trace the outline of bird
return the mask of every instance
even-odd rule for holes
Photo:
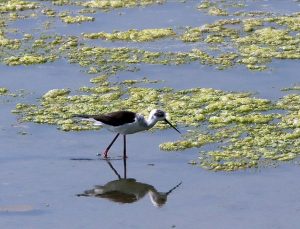
[[[80,194],[77,194],[77,196],[104,198],[117,203],[133,203],[138,201],[148,194],[152,203],[156,207],[161,207],[166,204],[169,194],[179,187],[183,183],[181,182],[179,183],[167,192],[161,192],[157,191],[155,187],[149,184],[140,182],[133,178],[127,178],[127,173],[126,158],[123,158],[124,167],[124,177],[121,176],[109,160],[106,161],[110,167],[117,176],[118,178],[117,180],[113,180],[109,182],[104,185],[95,185],[95,187],[87,190]]]
[[[123,158],[127,158],[126,151],[126,135],[131,134],[142,131],[151,129],[158,121],[163,121],[171,126],[176,131],[181,134],[179,130],[168,121],[167,117],[167,113],[161,110],[157,109],[153,109],[150,113],[147,119],[141,114],[130,111],[118,111],[105,114],[96,115],[80,114],[73,115],[73,117],[78,117],[83,119],[81,120],[85,120],[94,122],[94,125],[100,125],[112,132],[117,133],[112,142],[108,145],[103,154],[104,158],[108,158],[108,153],[110,149],[121,133],[123,136]]]

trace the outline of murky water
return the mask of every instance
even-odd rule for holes
[[[91,189],[96,185],[103,186],[109,182],[119,180],[116,171],[124,178],[124,167],[123,160],[111,160],[115,172],[105,160],[101,160],[95,155],[103,150],[113,137],[109,131],[62,132],[52,126],[29,123],[19,123],[16,116],[10,112],[18,102],[34,103],[47,91],[54,88],[67,88],[76,89],[83,85],[89,85],[89,76],[78,66],[62,60],[56,62],[42,65],[9,67],[0,65],[0,85],[13,91],[24,88],[28,94],[23,98],[0,98],[0,123],[0,228],[250,228],[297,228],[300,222],[299,166],[295,163],[265,168],[228,173],[207,171],[195,166],[188,165],[188,161],[198,157],[198,149],[192,149],[182,152],[161,152],[158,147],[161,142],[176,140],[176,132],[169,130],[141,133],[128,136],[127,178],[133,178],[143,186],[126,185],[126,191],[136,195],[123,198],[130,199],[132,203],[122,203],[122,197],[118,196],[112,201],[104,197],[85,197],[76,195]],[[142,65],[140,72],[121,72],[113,80],[136,79],[146,76],[150,79],[165,80],[162,84],[153,86],[167,86],[179,89],[195,87],[209,87],[231,91],[249,91],[255,93],[257,97],[275,100],[282,96],[281,88],[288,87],[299,82],[298,70],[300,66],[299,61],[280,61],[272,61],[271,69],[263,72],[251,72],[240,66],[227,70],[221,71],[195,63],[186,65],[174,66]],[[124,9],[97,14],[95,23],[89,24],[73,25],[66,30],[66,26],[58,23],[54,28],[55,32],[79,35],[82,32],[125,30],[132,28],[148,28],[193,26],[214,21],[212,17],[194,10],[198,2],[191,1],[186,3],[170,2],[166,4],[143,8]],[[274,12],[287,13],[299,11],[299,4],[296,0],[284,5],[280,0],[266,1],[263,8]],[[167,192],[181,182],[183,183],[169,194],[164,205],[159,208],[155,207],[148,191]],[[162,41],[146,46],[151,49],[181,50],[176,41],[169,46]],[[123,141],[119,140],[113,147],[111,153],[115,157],[121,155]],[[29,32],[41,23],[36,21],[30,26],[15,23]],[[114,46],[124,46],[124,42],[115,42]],[[99,42],[103,45],[112,46],[107,42]],[[251,1],[254,10],[256,3]],[[129,44],[133,47],[143,45]]]

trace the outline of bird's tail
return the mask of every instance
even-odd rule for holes
[[[88,115],[80,114],[76,114],[71,117],[76,118],[81,118],[82,121],[85,121],[94,122],[94,125],[98,126],[102,126],[102,123],[96,120],[95,117],[98,117],[95,115]]]

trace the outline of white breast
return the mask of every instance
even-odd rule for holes
[[[113,132],[115,132],[119,133],[123,135],[131,134],[142,131],[147,130],[148,128],[143,117],[144,116],[137,116],[134,122],[125,124],[120,126],[110,126],[103,123],[102,122],[102,126]]]

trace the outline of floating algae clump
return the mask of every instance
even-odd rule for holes
[[[19,49],[21,45],[21,41],[17,39],[8,39],[3,36],[2,37],[0,33],[0,48],[3,47],[10,49],[15,50]]]
[[[56,11],[55,11],[52,9],[51,9],[45,8],[47,9],[43,9],[41,12],[45,15],[49,16],[50,17],[55,17],[56,15]]]
[[[231,8],[238,8],[245,7],[244,2],[245,1],[228,1],[210,0],[203,0],[197,7],[197,9],[208,13],[209,14],[215,16],[228,16],[229,14],[226,9]]]
[[[215,7],[211,7],[208,11],[208,12],[210,15],[219,16],[228,16],[228,15],[227,11],[224,10],[220,8]]]
[[[78,95],[70,95],[69,89],[55,89],[48,92],[41,98],[40,106],[18,105],[14,112],[20,114],[23,120],[57,125],[63,131],[78,130],[86,130],[99,128],[87,122],[73,119],[73,114],[96,114],[122,110],[138,111],[144,115],[148,115],[150,110],[162,106],[169,114],[173,123],[191,128],[182,138],[174,142],[167,142],[160,145],[161,150],[172,151],[184,150],[190,148],[201,148],[206,145],[211,145],[211,150],[201,151],[198,161],[193,161],[205,169],[230,171],[268,165],[275,162],[292,160],[300,155],[300,95],[287,95],[276,103],[263,99],[253,98],[249,93],[240,93],[226,92],[219,90],[200,88],[176,91],[170,88],[163,88],[159,89],[136,87],[123,87],[129,82],[125,81],[118,84],[106,82],[106,76],[101,76],[96,78],[94,87],[84,87],[80,89],[86,94]],[[164,123],[158,123],[154,129],[167,128]],[[135,85],[135,81],[130,85]]]
[[[52,56],[48,56],[34,55],[26,54],[23,56],[17,57],[13,56],[5,59],[4,62],[8,65],[27,65],[36,64],[40,64],[48,62],[51,62],[55,60],[56,58],[57,57],[50,55]]]
[[[235,19],[231,19],[219,20],[213,23],[204,25],[200,27],[188,27],[180,37],[183,42],[199,42],[205,46],[205,42],[221,56],[228,53],[228,49],[232,51],[229,52],[236,57],[226,67],[232,66],[236,64],[242,64],[251,70],[257,70],[261,71],[267,68],[266,64],[270,62],[274,59],[299,59],[300,48],[300,39],[299,34],[294,32],[299,31],[299,14],[294,14],[289,16],[257,18]],[[217,61],[211,61],[207,62],[200,62],[203,64],[217,65],[219,69],[224,69],[219,67]],[[226,49],[224,49],[224,45],[226,45]],[[206,50],[203,48],[202,52]]]
[[[201,37],[201,28],[188,28],[181,37],[181,40],[185,42],[195,42],[200,41]]]
[[[208,1],[203,1],[196,7],[199,9],[207,9],[214,5],[214,4]]]
[[[165,29],[151,29],[137,30],[133,29],[125,32],[118,32],[108,33],[102,32],[98,33],[84,34],[84,38],[94,39],[115,40],[121,40],[128,41],[141,42],[152,41],[158,39],[175,36],[176,34],[171,28],[167,28]]]
[[[263,20],[261,19],[245,19],[243,22],[244,31],[246,32],[250,32],[255,30],[258,27],[263,25]]]
[[[70,92],[70,90],[66,89],[53,89],[47,92],[47,93],[43,95],[43,99],[54,99],[59,96],[64,96],[69,94]]]
[[[0,87],[0,95],[4,95],[8,93],[9,90],[7,89],[8,88]]]
[[[0,37],[1,59],[4,63],[11,65],[25,64],[39,64],[49,62],[59,58],[68,58],[70,63],[77,63],[81,66],[87,68],[89,73],[98,73],[111,75],[124,70],[134,71],[138,69],[137,64],[143,63],[150,64],[172,65],[185,64],[197,61],[202,64],[214,66],[218,69],[225,69],[236,65],[241,64],[252,70],[261,71],[266,69],[268,63],[275,59],[299,59],[300,48],[300,35],[294,32],[298,30],[299,20],[299,14],[294,14],[289,16],[253,18],[239,19],[235,18],[219,20],[212,23],[176,31],[172,28],[163,28],[138,30],[134,29],[126,31],[115,31],[111,33],[100,32],[98,33],[84,33],[81,37],[69,36],[61,36],[57,40],[52,34],[49,39],[41,37],[35,40],[24,36],[24,39],[11,39],[7,37],[4,31],[0,31]],[[178,39],[184,42],[199,42],[196,47],[202,47],[183,52],[147,51],[142,49],[123,47],[118,48],[112,47],[108,48],[100,47],[87,47],[86,43],[90,43],[85,39],[102,39],[110,41],[151,42],[164,38],[171,38]],[[63,12],[57,15],[72,23],[80,23],[82,17],[78,16],[73,17],[69,16],[70,12]],[[47,7],[43,12],[47,14]],[[52,16],[53,12],[49,11]]]
[[[128,8],[132,7],[145,6],[155,4],[160,4],[164,2],[164,0],[91,0],[93,1],[89,1],[82,3],[78,3],[81,5],[87,7],[97,8],[106,10],[118,8]]]
[[[199,165],[205,168],[215,170],[231,171],[239,169],[243,169],[271,164],[277,161],[287,161],[296,158],[300,153],[299,144],[300,146],[300,115],[299,111],[300,107],[300,95],[287,95],[275,104],[271,104],[268,101],[262,100],[248,111],[252,115],[243,115],[230,105],[227,109],[231,112],[224,111],[224,107],[220,107],[221,111],[215,110],[218,111],[218,115],[210,116],[208,120],[212,123],[210,133],[210,137],[203,137],[204,142],[207,138],[209,143],[213,142],[221,144],[220,149],[211,151],[202,151],[199,160]],[[172,143],[163,143],[160,148],[167,150],[180,150],[184,147],[188,148],[195,147],[196,144],[187,144],[187,140],[183,140]],[[190,142],[194,139],[201,138],[201,132],[194,132],[194,137],[191,132],[187,137]],[[269,110],[272,114],[264,113],[256,114],[252,111],[257,110]],[[281,109],[286,111],[286,114],[275,113],[275,109]],[[252,104],[253,101],[248,104]],[[246,118],[247,116],[251,119]]]
[[[300,14],[299,12],[288,16],[271,17],[264,20],[267,22],[273,22],[279,25],[287,26],[290,30],[296,31],[300,31]]]
[[[295,86],[294,87],[284,88],[280,90],[282,91],[295,91],[300,90],[300,86]]]
[[[136,71],[137,69],[135,65],[141,63],[150,64],[173,65],[191,63],[189,62],[198,61],[204,64],[215,65],[221,68],[227,68],[233,65],[237,55],[233,53],[227,53],[217,56],[213,56],[199,49],[194,49],[189,52],[155,52],[138,49],[121,47],[122,48],[89,47],[83,46],[78,49],[73,49],[69,54],[69,59],[71,63],[78,63],[80,66],[89,68],[89,73],[99,73],[108,75],[115,74],[119,71],[129,70],[130,71]]]
[[[52,3],[55,5],[59,5],[60,6],[64,5],[68,5],[72,3],[72,0],[52,0]]]
[[[2,13],[14,11],[21,11],[30,9],[34,9],[38,8],[38,4],[34,2],[25,1],[17,0],[9,0],[4,3],[5,2],[0,2],[0,13]]]
[[[249,69],[255,69],[260,66],[264,69],[266,67],[260,64],[262,63],[271,62],[272,58],[285,59],[300,59],[300,41],[299,37],[291,36],[288,31],[284,30],[269,27],[257,30],[251,35],[243,37],[236,39],[237,44],[240,52],[241,58],[238,62],[246,65]]]
[[[77,15],[79,16],[65,16],[61,17],[61,20],[66,23],[69,24],[79,23],[86,22],[91,22],[95,20],[94,17],[87,16],[81,15]]]
[[[9,29],[10,24],[6,24],[6,20],[17,20],[32,17],[20,11],[27,9],[34,9],[32,18],[46,15],[53,18],[59,18],[67,23],[80,23],[86,21],[93,21],[94,17],[82,15],[76,15],[80,12],[90,12],[99,13],[96,9],[111,9],[123,7],[133,7],[156,4],[165,1],[143,0],[139,1],[133,0],[118,1],[110,0],[79,1],[69,0],[54,0],[50,2],[58,6],[67,4],[72,6],[70,11],[62,11],[55,5],[55,10],[49,8],[49,3],[12,0],[0,3],[4,18],[0,20],[0,60],[9,65],[46,63],[61,58],[69,58],[70,63],[77,63],[81,66],[87,68],[89,73],[114,74],[119,71],[129,70],[134,72],[138,68],[136,64],[144,63],[149,64],[159,64],[163,65],[170,64],[185,64],[197,61],[202,64],[213,66],[221,70],[240,64],[251,70],[260,71],[267,69],[267,64],[276,59],[300,59],[300,39],[298,31],[300,27],[299,12],[288,15],[279,15],[263,12],[253,12],[249,15],[241,13],[239,17],[232,16],[207,24],[201,24],[183,29],[179,27],[142,29],[132,29],[125,31],[114,31],[110,33],[102,31],[95,33],[85,33],[80,37],[59,35],[62,39],[53,41],[42,38],[48,36],[54,38],[54,35],[45,35],[53,32],[46,28],[45,34],[40,37],[33,36],[29,38],[24,36],[23,39],[16,39],[22,32],[12,35]],[[175,42],[198,42],[194,45],[186,47],[184,52],[180,51],[169,52],[163,51],[156,52],[142,49],[109,47],[111,48],[96,47],[92,50],[99,52],[105,50],[105,54],[100,57],[98,52],[95,57],[87,55],[90,51],[86,47],[88,43],[96,43],[86,39],[103,39],[109,41],[152,42],[169,37]],[[219,15],[227,15],[221,11],[232,12],[231,8],[243,7],[243,1],[231,1],[205,0],[200,3],[199,9]],[[77,8],[85,8],[74,12],[72,7]],[[82,53],[73,54],[78,51]]]

